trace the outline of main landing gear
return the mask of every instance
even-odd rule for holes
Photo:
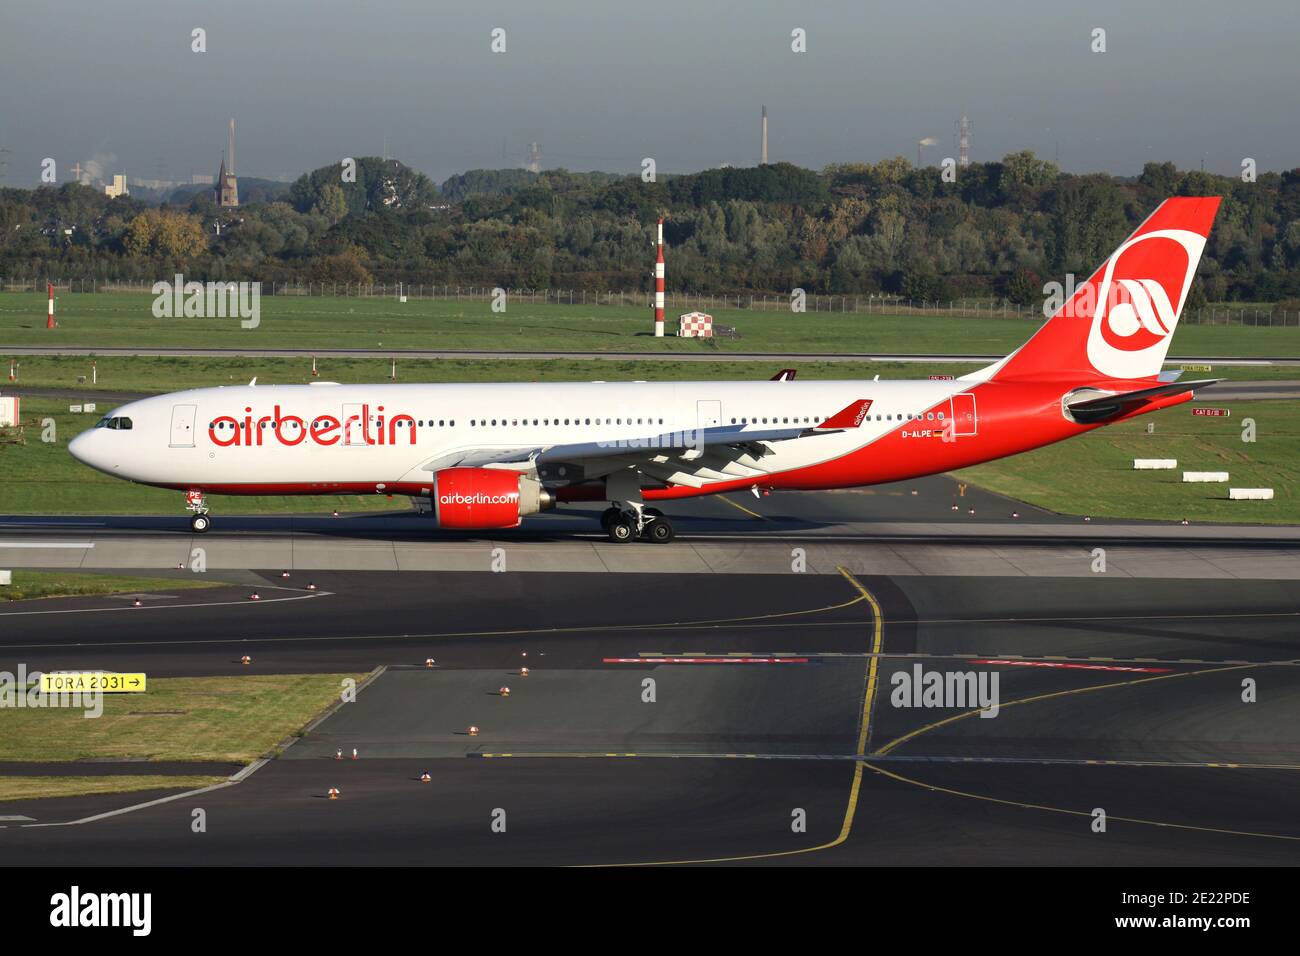
[[[601,524],[612,542],[623,543],[634,540],[644,540],[656,543],[668,543],[674,539],[675,531],[670,521],[659,509],[634,507],[627,510],[616,506],[607,509],[601,515]]]
[[[193,513],[190,519],[190,526],[193,533],[202,534],[208,531],[211,525],[211,521],[204,494],[197,490],[191,490],[186,493],[187,507]]]

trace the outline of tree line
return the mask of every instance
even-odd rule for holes
[[[178,193],[154,206],[130,197],[111,198],[83,185],[0,190],[0,276],[147,280],[181,271],[194,279],[358,283],[375,282],[604,290],[648,287],[654,222],[664,216],[669,289],[695,293],[783,292],[797,286],[815,294],[894,294],[913,299],[994,298],[1025,305],[1042,299],[1044,283],[1087,274],[1166,196],[1221,195],[1225,200],[1207,245],[1190,304],[1231,301],[1270,302],[1300,299],[1300,169],[1260,175],[1253,181],[1149,162],[1137,177],[1066,173],[1028,151],[958,169],[953,181],[900,157],[875,163],[836,164],[816,172],[785,163],[655,177],[565,171],[472,170],[439,185],[394,159],[359,158],[351,172],[332,165],[306,173],[284,190],[260,190],[238,209],[216,209],[211,191]]]

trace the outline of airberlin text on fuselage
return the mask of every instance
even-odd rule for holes
[[[313,416],[310,428],[300,416],[282,414],[281,407],[276,404],[271,415],[255,417],[251,407],[245,407],[242,420],[229,416],[221,416],[212,420],[208,432],[211,442],[221,447],[242,446],[262,446],[272,436],[280,445],[295,446],[307,440],[328,447],[340,443],[351,445],[397,445],[399,428],[409,436],[409,444],[416,444],[416,422],[409,414],[385,415],[384,405],[376,406],[373,417],[369,404],[362,405],[360,413],[352,414],[343,419],[327,414]]]

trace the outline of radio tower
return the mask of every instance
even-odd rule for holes
[[[657,253],[654,273],[655,281],[655,302],[654,306],[655,328],[655,337],[664,337],[665,275],[665,267],[663,247],[663,219],[659,218],[657,226],[657,238],[656,245]]]
[[[760,165],[768,165],[768,117],[765,104],[762,108],[761,131],[761,152]]]
[[[970,145],[972,125],[964,112],[958,124],[959,165],[963,167],[970,166]]]

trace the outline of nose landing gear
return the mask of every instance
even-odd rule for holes
[[[190,519],[190,526],[193,533],[200,534],[207,532],[211,525],[211,521],[204,493],[197,489],[192,489],[186,493],[187,509],[193,513]]]

